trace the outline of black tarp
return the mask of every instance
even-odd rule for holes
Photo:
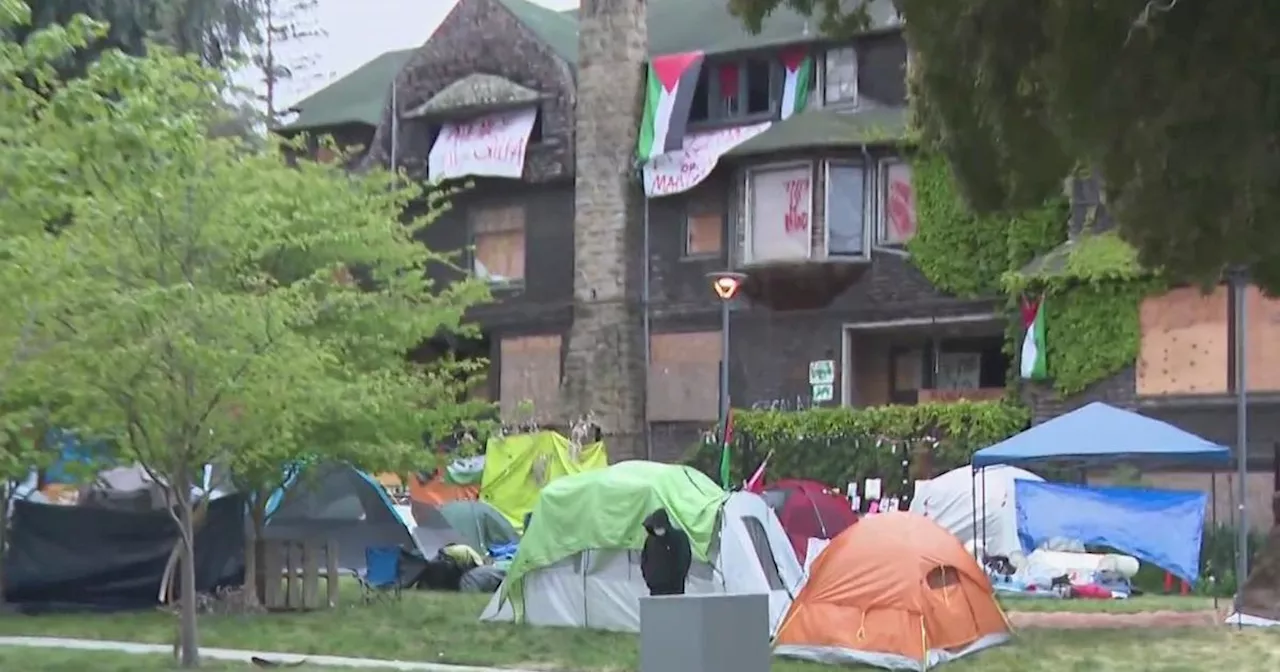
[[[9,545],[3,565],[4,600],[23,612],[144,609],[156,606],[164,569],[178,538],[177,526],[167,511],[129,512],[90,507],[51,505],[16,500],[10,522]],[[203,524],[198,527],[195,542],[197,589],[203,593],[240,582],[243,575],[244,522],[245,500],[240,496],[228,496],[210,502]]]

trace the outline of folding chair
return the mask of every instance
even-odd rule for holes
[[[369,604],[378,599],[397,599],[401,598],[400,567],[401,548],[397,547],[368,547],[365,552],[366,568],[356,574],[362,589],[362,596],[365,603]]]

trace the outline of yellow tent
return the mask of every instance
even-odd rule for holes
[[[554,431],[543,431],[538,433],[508,436],[501,439],[489,439],[486,450],[486,458],[481,484],[481,500],[487,502],[503,515],[518,531],[522,531],[525,516],[532,511],[542,487],[559,477],[602,468],[608,466],[607,452],[602,442],[585,445],[575,451],[574,445],[565,437]]]

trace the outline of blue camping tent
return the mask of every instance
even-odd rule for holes
[[[1122,487],[1096,487],[1018,480],[1015,485],[1015,503],[1019,541],[1027,553],[1056,537],[1077,540],[1084,544],[1107,546],[1162,568],[1190,582],[1198,578],[1200,549],[1207,498],[1205,493]]]
[[[1214,466],[1229,464],[1231,453],[1229,449],[1182,430],[1170,424],[1099,402],[1095,402],[1043,423],[974,454],[972,464],[974,469],[1003,464],[1021,466],[1036,462],[1060,461],[1064,462],[1093,463],[1136,461],[1175,463]]]

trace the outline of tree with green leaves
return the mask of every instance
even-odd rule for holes
[[[1280,241],[1275,222],[1280,221],[1280,147],[1272,140],[1280,127],[1272,81],[1279,54],[1280,5],[1245,1],[1136,0],[1096,3],[1061,0],[897,0],[913,57],[914,102],[923,139],[945,155],[968,203],[979,212],[1023,209],[1061,191],[1062,179],[1080,169],[1097,173],[1105,185],[1107,203],[1123,238],[1135,246],[1143,263],[1177,280],[1216,282],[1231,265],[1250,268],[1255,282],[1270,292],[1280,291]],[[821,0],[729,0],[729,7],[754,31],[771,11],[784,6],[820,18],[824,31],[844,37],[865,26],[866,4]]]
[[[31,19],[24,24],[11,27],[16,40],[23,43],[32,31],[67,24],[75,15],[84,15],[103,23],[106,28],[84,49],[78,50],[63,62],[73,64],[77,72],[104,50],[117,49],[133,55],[142,55],[149,44],[161,44],[185,54],[195,55],[210,67],[225,69],[244,56],[246,45],[260,43],[262,35],[258,29],[264,0],[25,0],[31,11]]]
[[[105,51],[77,78],[61,81],[19,106],[24,145],[0,144],[0,159],[25,160],[31,170],[6,188],[4,228],[5,278],[20,279],[23,301],[41,307],[29,330],[44,350],[20,368],[39,372],[44,388],[65,391],[56,419],[85,435],[111,440],[121,460],[143,465],[167,494],[180,534],[181,649],[184,666],[198,664],[193,547],[197,518],[190,493],[204,464],[229,464],[249,492],[264,493],[292,463],[312,459],[345,459],[367,469],[409,468],[423,459],[422,436],[478,410],[458,403],[467,386],[467,369],[448,361],[421,366],[405,356],[416,344],[443,333],[462,332],[465,309],[488,297],[483,283],[463,282],[434,288],[423,272],[428,264],[448,262],[416,241],[429,218],[401,221],[406,204],[423,196],[417,186],[380,171],[353,177],[336,166],[305,161],[287,165],[278,146],[266,152],[208,131],[221,115],[222,76],[194,59],[151,47],[143,58]],[[67,37],[56,25],[30,36],[27,49]],[[8,301],[1,322],[16,325],[20,301]],[[63,213],[74,225],[51,232],[43,223]],[[31,75],[30,63],[17,62],[14,76]],[[0,55],[24,49],[4,41]],[[15,8],[10,20],[26,18]],[[52,71],[39,75],[55,84]]]

